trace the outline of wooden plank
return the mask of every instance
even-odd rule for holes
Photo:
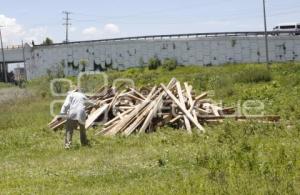
[[[113,100],[113,97],[109,98],[108,98],[104,100],[98,100],[96,103],[96,105],[100,106],[102,104],[107,103],[112,100]]]
[[[192,99],[192,94],[191,96],[192,90],[192,86],[189,86],[187,82],[184,83],[186,89],[186,93],[189,101],[190,108],[189,110],[192,114],[194,118],[194,119],[198,121],[196,112],[194,108],[195,101]]]
[[[147,128],[152,120],[154,115],[156,114],[157,110],[155,106],[156,105],[158,101],[153,101],[155,102],[152,102],[150,106],[151,108],[151,110],[144,122],[141,128],[140,129],[139,133],[144,133]]]
[[[195,100],[197,101],[204,98],[208,96],[208,93],[206,92],[196,97]]]
[[[109,105],[108,110],[111,110],[114,105],[119,97],[121,95],[117,93],[119,92],[116,92],[115,95],[112,100],[110,104]]]
[[[132,126],[137,125],[138,125],[139,120],[136,119],[141,116],[143,112],[147,109],[147,105],[151,102],[149,100],[148,104],[142,107],[141,108],[141,109],[135,111],[132,116],[129,117],[128,120],[126,118],[126,122],[121,125],[123,126],[120,126],[117,132],[123,132],[127,130],[127,131],[131,131],[127,129],[131,128],[135,128]],[[132,129],[133,132],[136,129]]]
[[[170,119],[170,123],[173,123],[182,118],[184,117],[182,115],[178,115],[178,116],[174,118],[171,120]]]
[[[123,134],[126,136],[129,136],[143,121],[143,119],[145,119],[151,110],[152,109],[153,109],[152,105],[150,104],[149,106],[145,107],[144,111],[138,115],[138,116],[133,123],[131,123],[129,127],[125,130]]]
[[[50,129],[55,130],[59,129],[63,127],[67,120],[65,119],[59,119],[61,120],[56,119],[56,121],[52,121],[52,123],[49,123],[48,126]]]
[[[214,115],[216,116],[220,116],[219,111],[221,109],[217,106],[211,104],[210,106],[212,110]]]
[[[274,121],[278,122],[279,121],[281,117],[279,116],[273,115],[257,116],[243,116],[227,115],[229,116],[223,115],[225,116],[198,116],[199,119],[206,120],[214,120],[227,119],[244,120],[259,120]]]
[[[125,129],[128,125],[128,124],[132,119],[135,116],[147,105],[148,105],[153,94],[155,93],[156,87],[153,87],[152,90],[148,96],[146,100],[145,100],[140,104],[138,104],[132,112],[126,116],[125,116],[123,120],[118,123],[115,127],[106,133],[106,135],[110,136],[114,135],[118,132],[120,132]]]
[[[208,115],[212,113],[208,111],[197,107],[194,108],[201,114],[203,114]]]
[[[139,101],[144,101],[145,99],[140,98],[129,93],[123,96],[126,96],[132,98]]]
[[[166,87],[162,84],[161,83],[162,88],[166,91],[169,96],[175,102],[188,118],[189,120],[193,122],[198,129],[202,132],[205,133],[205,129],[200,125],[198,121],[194,120],[193,116],[186,110],[184,106],[182,106],[180,102]]]
[[[131,110],[127,110],[127,111],[122,113],[121,115],[117,116],[111,120],[104,124],[104,126],[109,126],[116,121],[120,119],[121,116],[122,118],[126,115],[130,113],[132,110],[131,108]]]
[[[97,121],[98,116],[99,117],[106,112],[109,106],[110,105],[106,104],[102,106],[90,115],[89,114],[87,121],[86,119],[85,128],[87,129],[93,124],[96,119]]]
[[[188,87],[188,83],[186,81],[184,84],[186,90],[186,94],[188,98],[189,102],[188,100],[188,105],[191,107],[192,106],[194,101],[193,101],[191,93],[192,89],[189,85]]]
[[[138,116],[132,124],[125,130],[124,131],[124,135],[127,136],[131,134],[143,121],[146,117],[147,120],[149,118],[146,116],[152,115],[152,114],[157,112],[157,109],[156,111],[152,108],[158,103],[155,101],[149,102],[149,105],[148,105],[140,112]],[[151,120],[145,123],[148,123],[146,129],[151,121]],[[148,96],[147,99],[151,99],[153,98]],[[156,96],[157,93],[156,93],[152,96]],[[159,92],[160,92],[160,90],[156,91]],[[143,126],[145,124],[144,122]]]
[[[132,88],[129,89],[134,92],[136,94],[141,98],[145,100],[146,98],[146,97],[136,90]]]
[[[58,121],[58,116],[55,116],[49,124],[48,122],[48,126],[52,126],[50,125],[53,124]]]
[[[163,97],[167,94],[163,91],[155,101],[155,103],[153,103],[153,108],[145,120],[141,128],[140,129],[139,133],[144,133],[147,128],[155,115],[156,113],[157,115],[157,111],[161,104],[161,102],[163,98]],[[174,85],[176,81],[175,77],[174,79],[173,77],[167,86],[168,89],[174,86]]]
[[[102,128],[100,132],[99,130],[96,134],[95,132],[95,135],[103,135],[118,124],[115,120],[115,123],[112,123],[109,127],[103,128]]]
[[[181,87],[180,82],[176,82],[176,86],[179,99],[180,102],[183,108],[184,107],[186,109],[185,101],[183,95],[183,93]],[[187,116],[183,115],[184,120],[185,124],[185,126],[189,134],[191,134],[192,133],[190,121],[188,120]]]

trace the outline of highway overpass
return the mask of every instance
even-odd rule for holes
[[[28,79],[33,79],[47,74],[51,72],[64,71],[65,75],[77,75],[82,71],[104,71],[110,68],[119,70],[139,66],[145,66],[147,62],[150,58],[155,56],[162,60],[166,58],[176,58],[179,64],[186,65],[197,65],[204,66],[219,65],[229,63],[258,63],[265,62],[266,58],[264,32],[223,32],[219,33],[202,33],[184,34],[162,35],[148,36],[130,37],[111,39],[84,41],[46,45],[38,45],[31,47],[27,45],[23,48],[18,48],[5,50],[5,58],[8,63],[25,62],[26,71]],[[296,36],[293,32],[287,32],[283,33],[277,32],[268,32],[269,42],[269,51],[271,61],[300,61],[300,36]],[[84,60],[87,64],[85,65],[79,63]],[[1,62],[3,57],[0,57]]]

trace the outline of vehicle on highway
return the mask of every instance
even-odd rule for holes
[[[284,35],[284,32],[288,32],[288,34],[299,35],[300,35],[300,23],[285,23],[287,24],[282,24],[278,25],[273,28],[273,31],[283,32]]]

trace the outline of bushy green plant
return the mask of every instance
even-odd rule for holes
[[[172,58],[173,59],[167,58],[166,58],[163,63],[162,66],[163,68],[169,71],[175,70],[178,64],[176,59]]]
[[[87,64],[88,66],[89,61],[86,59],[81,59],[79,63],[82,67],[81,71],[84,72],[85,72],[86,68]]]
[[[161,61],[157,58],[159,57],[154,57],[150,58],[148,62],[148,66],[149,70],[154,70],[158,68],[160,65],[161,67]]]
[[[268,82],[272,80],[272,76],[270,71],[265,67],[263,65],[259,66],[252,66],[250,65],[243,70],[239,72],[235,75],[235,78],[236,82],[247,83],[253,83],[264,82]]]

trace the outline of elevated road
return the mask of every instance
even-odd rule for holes
[[[55,43],[51,45],[76,44],[84,43],[99,42],[122,41],[135,40],[145,40],[166,39],[188,39],[204,37],[226,37],[230,36],[235,37],[254,37],[265,36],[265,32],[263,31],[243,31],[239,32],[221,32],[199,33],[195,33],[173,34],[157,35],[135,36],[118,38],[102,39],[97,40],[77,41],[65,43]],[[267,32],[268,36],[299,36],[300,32],[290,31],[271,31]],[[43,45],[35,45],[38,46],[45,46]]]

